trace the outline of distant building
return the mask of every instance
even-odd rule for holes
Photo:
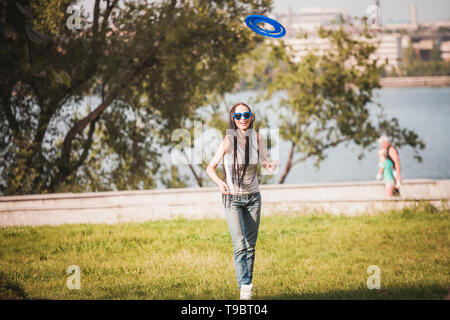
[[[386,59],[388,64],[387,69],[390,70],[396,69],[399,67],[403,52],[402,47],[402,36],[397,34],[379,34],[369,42],[378,43],[378,47],[376,51],[372,56],[371,59],[377,59],[380,64],[385,63]],[[293,38],[285,39],[285,43],[292,48],[290,54],[293,62],[300,62],[305,55],[310,51],[314,51],[318,55],[322,55],[330,50],[330,43],[328,39],[323,39],[317,36],[313,37],[303,38]]]
[[[421,40],[417,42],[413,42],[412,45],[416,54],[422,61],[426,61],[430,60],[430,54],[433,47],[433,39],[421,39]]]
[[[379,40],[379,47],[373,57],[379,59],[380,62],[384,62],[386,59],[388,64],[387,69],[391,70],[395,70],[399,68],[403,55],[402,40],[402,36],[398,34],[378,34],[376,39]]]
[[[341,26],[340,21],[342,18],[344,22],[344,29],[350,32],[355,29],[349,25],[351,18],[343,9],[315,8],[304,8],[297,14],[290,12],[289,14],[277,17],[281,23],[285,25],[288,30],[287,35],[284,39],[285,43],[292,48],[291,55],[293,61],[298,62],[311,50],[314,50],[316,54],[321,55],[330,50],[330,44],[328,39],[322,39],[316,34],[320,27],[329,29],[336,29]],[[402,57],[402,36],[395,34],[389,34],[377,33],[373,41],[379,42],[379,46],[372,58],[384,63],[387,59],[389,65],[388,69],[397,69]],[[377,25],[379,25],[380,17],[380,12],[377,10]],[[307,33],[308,38],[297,38],[297,36]]]
[[[316,33],[320,27],[335,28],[339,28],[339,22],[341,18],[345,21],[349,21],[350,17],[345,10],[339,9],[313,7],[315,8],[305,8],[296,13],[291,11],[287,14],[283,15],[278,15],[277,19],[286,27],[288,31],[285,38],[294,38],[298,35],[304,33]]]
[[[330,50],[330,43],[328,39],[323,39],[317,36],[312,37],[304,38],[288,38],[284,40],[286,45],[293,49],[288,52],[291,56],[291,60],[296,63],[300,62],[304,56],[308,54],[308,52],[313,51],[318,55],[322,55],[326,52]]]
[[[417,26],[417,9],[416,4],[412,4],[410,8],[410,23],[415,26]]]
[[[450,21],[444,21],[421,23],[417,22],[417,8],[415,4],[410,5],[410,21],[395,21],[381,26],[381,12],[380,1],[376,1],[367,13],[374,21],[367,21],[372,27],[375,37],[373,41],[380,43],[373,58],[382,61],[388,61],[389,69],[399,69],[403,56],[403,49],[409,46],[410,41],[421,60],[429,60],[434,41],[440,42],[441,57],[446,61],[450,61],[450,25]],[[361,25],[355,27],[350,25],[351,17],[345,10],[332,8],[305,8],[296,13],[290,10],[288,14],[278,15],[274,17],[288,29],[286,35],[283,39],[292,49],[291,55],[293,60],[298,62],[306,55],[308,51],[313,50],[318,54],[322,54],[330,49],[329,40],[319,38],[317,32],[321,26],[327,29],[337,29],[342,26],[340,20],[344,20],[343,29],[351,33],[356,28],[361,28]],[[297,37],[306,34],[307,38]],[[356,26],[359,22],[353,21]]]
[[[450,21],[445,21],[423,22],[419,23],[417,20],[417,8],[415,4],[412,4],[410,8],[410,20],[402,21],[392,21],[385,25],[384,26],[384,30],[389,31],[397,31],[404,30],[411,33],[417,31],[421,28],[423,29],[427,29],[431,31],[435,31],[441,28],[450,28]]]
[[[441,58],[445,61],[450,62],[450,41],[442,41],[440,45],[441,54]]]
[[[424,27],[433,30],[437,30],[440,28],[450,28],[450,21],[436,21],[432,22],[425,22],[418,24],[422,27]]]

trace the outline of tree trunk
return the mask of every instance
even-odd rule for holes
[[[189,167],[195,178],[199,187],[202,187],[202,181],[200,177],[198,176],[188,158],[184,150],[184,147],[182,150],[185,157],[188,162]]]
[[[293,141],[292,144],[289,155],[287,164],[286,165],[285,169],[281,177],[280,176],[279,184],[283,184],[292,166],[292,161],[294,153],[295,145],[295,144]]]

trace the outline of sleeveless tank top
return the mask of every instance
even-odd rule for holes
[[[247,134],[249,137],[249,163],[242,181],[242,185],[238,186],[237,178],[233,184],[232,175],[232,171],[234,160],[234,140],[233,133],[225,135],[230,143],[226,151],[224,158],[224,162],[226,177],[226,183],[231,194],[234,195],[248,195],[259,191],[259,184],[256,172],[258,161],[258,143],[256,133],[256,131],[252,129],[248,129]],[[239,177],[242,176],[243,169],[245,162],[245,145],[241,145],[239,141],[240,137],[237,135],[237,143],[236,152],[238,168]],[[238,134],[236,130],[236,135]]]
[[[393,165],[393,169],[395,170],[395,163],[391,157],[390,158],[389,152],[390,148],[394,146],[390,145],[387,149],[387,159],[391,161]],[[395,151],[395,146],[394,149]]]
[[[391,160],[387,159],[384,161],[383,168],[383,178],[384,182],[394,181],[393,168],[394,164]]]

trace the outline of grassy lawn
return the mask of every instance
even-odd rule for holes
[[[232,258],[232,245],[225,220],[179,220],[174,220],[108,225],[76,225],[0,228],[0,298],[87,299],[239,299]],[[353,217],[293,214],[285,216],[262,217],[256,250],[254,277],[255,299],[442,299],[447,295],[450,282],[449,243],[450,210],[437,212],[427,205],[413,209]],[[69,290],[65,284],[69,276],[65,271],[72,264],[81,268],[81,290]],[[371,264],[380,267],[381,289],[368,290],[367,285],[367,269]]]

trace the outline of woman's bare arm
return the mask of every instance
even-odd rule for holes
[[[270,162],[267,156],[264,141],[262,136],[259,132],[258,134],[259,152],[260,164],[267,170],[272,172],[275,171],[277,164],[278,166],[278,161],[276,161]]]
[[[385,159],[383,155],[383,150],[381,149],[379,150],[378,151],[378,159],[379,157],[378,167],[377,178],[378,180],[381,179],[384,169],[384,163]]]
[[[206,171],[209,177],[218,185],[221,190],[221,192],[226,194],[229,191],[227,186],[225,182],[219,178],[215,170],[217,166],[223,158],[229,145],[229,140],[225,137],[222,141],[216,153],[207,168]]]
[[[400,162],[398,152],[395,147],[389,149],[389,155],[393,161],[395,165],[395,170],[397,174],[396,179],[401,181],[401,175],[400,170],[401,170],[400,166]]]

